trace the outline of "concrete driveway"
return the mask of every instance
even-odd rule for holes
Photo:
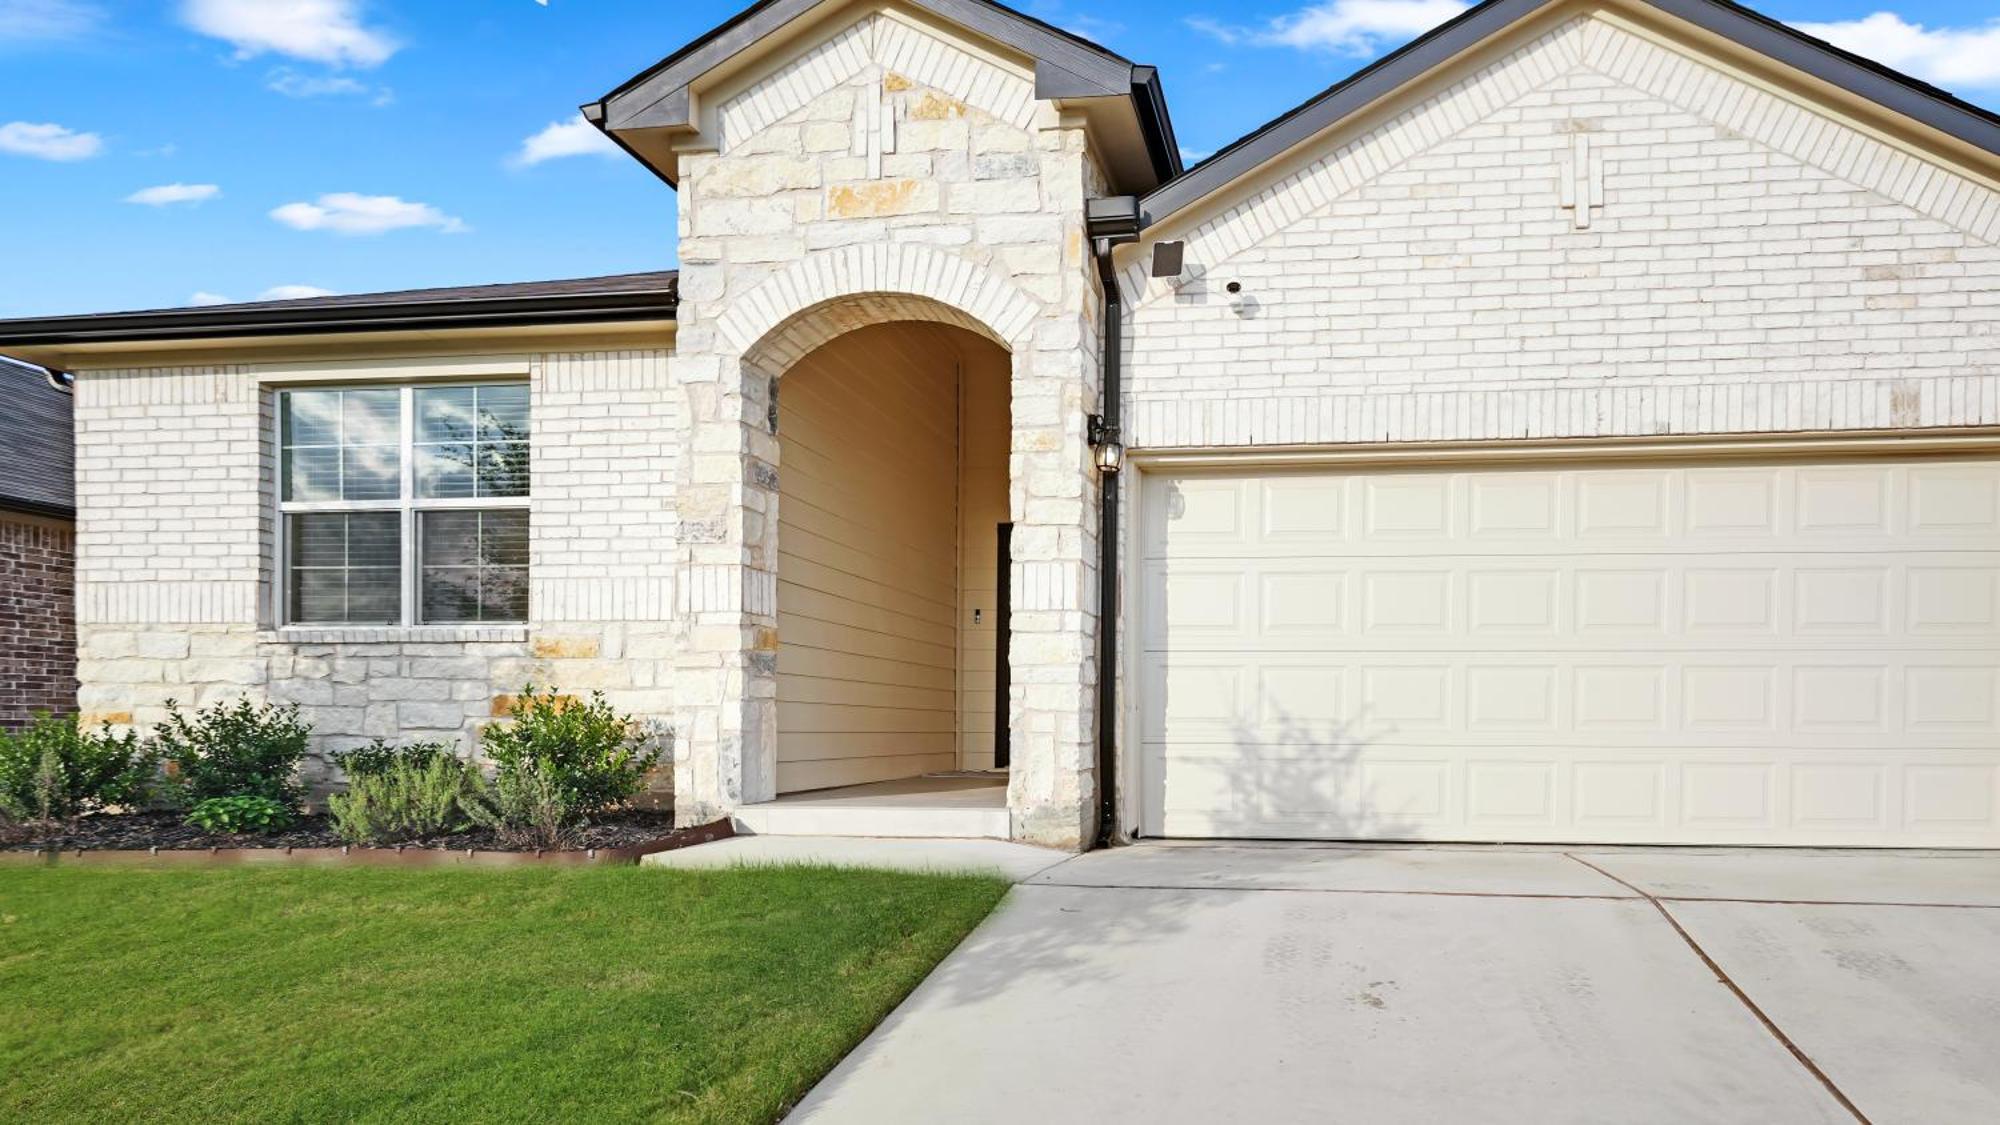
[[[1031,878],[809,1097],[789,1120],[824,1123],[1290,1122],[2000,1122],[2000,855],[1978,854],[1152,844],[1077,857]]]

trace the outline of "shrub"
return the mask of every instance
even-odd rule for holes
[[[492,830],[508,845],[557,849],[571,844],[585,819],[573,792],[563,787],[552,772],[537,763],[529,762],[501,770],[490,783],[479,778],[462,807],[474,824]]]
[[[548,787],[567,801],[574,819],[586,819],[637,795],[658,755],[631,718],[615,711],[599,692],[584,702],[552,693],[539,694],[531,683],[512,703],[509,712],[510,723],[489,725],[482,737],[483,751],[496,765],[496,784],[513,779],[511,791],[516,796]]]
[[[11,734],[0,731],[0,815],[17,822],[45,828],[111,807],[144,803],[156,782],[157,758],[133,733],[115,735],[107,723],[96,734],[80,729],[74,718],[43,715],[23,730]]]
[[[186,717],[172,700],[168,701],[168,720],[154,728],[155,744],[168,764],[181,800],[190,806],[214,798],[249,796],[268,798],[290,811],[296,809],[303,794],[296,772],[306,753],[311,727],[300,719],[298,706],[257,705],[244,698],[232,705],[218,704]]]
[[[379,738],[369,745],[330,754],[328,759],[351,781],[360,777],[384,775],[399,765],[425,766],[441,758],[458,759],[452,744],[441,741],[422,741],[394,746]]]
[[[441,743],[418,743],[407,749],[425,748],[424,754],[392,755],[387,765],[372,764],[357,772],[349,765],[349,787],[345,793],[329,796],[327,806],[337,833],[350,843],[378,845],[399,843],[462,830],[469,820],[465,807],[476,798],[480,778],[473,767],[448,753],[434,753]]]
[[[269,833],[288,827],[295,821],[292,809],[281,801],[260,795],[236,795],[203,799],[194,805],[187,817],[187,823],[208,833],[223,834]]]

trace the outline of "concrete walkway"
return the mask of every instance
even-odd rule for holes
[[[814,1090],[789,1120],[814,1123],[991,1122],[1693,1122],[1992,1122],[2000,1112],[2000,855],[1153,844],[1073,858],[1031,876],[892,1016]]]

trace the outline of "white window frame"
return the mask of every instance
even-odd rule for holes
[[[421,619],[421,551],[418,536],[420,514],[424,511],[530,509],[534,486],[531,467],[527,496],[516,497],[421,498],[416,493],[415,393],[420,389],[451,387],[514,386],[530,388],[529,412],[531,435],[529,442],[531,466],[533,457],[532,423],[534,408],[531,381],[520,378],[480,378],[463,380],[410,382],[353,382],[333,384],[289,384],[274,386],[271,416],[272,464],[271,496],[274,514],[275,622],[280,628],[341,629],[425,628],[443,631],[488,626],[510,627],[525,624],[527,620],[426,622]],[[285,499],[285,396],[291,392],[378,391],[389,389],[399,391],[399,497],[392,500],[289,501]],[[288,517],[297,514],[367,512],[371,511],[400,511],[400,611],[398,621],[384,623],[293,621],[290,614],[293,576],[290,566]]]

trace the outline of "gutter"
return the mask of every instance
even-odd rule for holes
[[[48,345],[296,335],[326,332],[532,326],[584,322],[674,319],[677,296],[670,290],[609,294],[566,294],[525,297],[495,297],[323,306],[201,310],[171,310],[126,314],[102,314],[0,323],[0,345]]]
[[[1117,470],[1099,472],[1100,491],[1097,722],[1097,784],[1099,800],[1098,826],[1091,847],[1106,847],[1118,834],[1117,766],[1119,573],[1119,510],[1120,482]],[[1101,413],[1093,422],[1092,445],[1122,444],[1122,304],[1113,261],[1114,247],[1136,241],[1140,228],[1138,198],[1124,196],[1090,200],[1086,203],[1086,228],[1092,244],[1103,294]]]

